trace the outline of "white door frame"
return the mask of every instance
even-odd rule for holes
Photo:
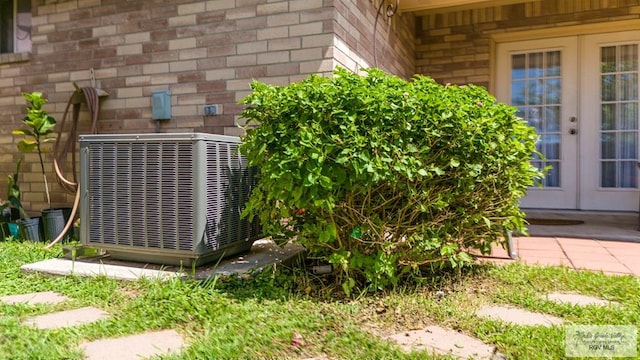
[[[601,46],[610,46],[628,44],[637,44],[640,48],[640,31],[626,31],[624,32],[586,35],[580,37],[581,79],[582,79],[581,92],[580,112],[583,118],[581,122],[583,130],[583,135],[579,150],[580,156],[580,175],[583,192],[580,198],[580,209],[589,210],[638,211],[638,205],[639,197],[637,188],[604,188],[600,186],[600,155],[601,147],[600,142],[601,108],[600,50]],[[638,173],[636,168],[636,177]]]
[[[578,209],[578,196],[580,190],[577,177],[578,171],[577,149],[580,132],[578,122],[572,123],[571,119],[579,119],[577,98],[578,88],[578,70],[576,66],[578,51],[578,42],[576,37],[557,37],[557,38],[522,41],[498,44],[496,55],[496,96],[499,101],[511,104],[511,55],[535,51],[561,51],[562,85],[562,104],[560,118],[561,147],[560,152],[560,187],[546,188],[531,187],[528,191],[528,195],[521,199],[521,206],[527,208]],[[570,129],[575,129],[577,133],[571,134]]]

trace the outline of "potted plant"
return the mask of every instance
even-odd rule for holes
[[[22,135],[26,137],[18,142],[17,146],[20,151],[26,153],[37,152],[39,159],[40,166],[45,186],[46,199],[49,206],[51,205],[49,189],[44,165],[43,150],[43,144],[50,142],[55,141],[55,138],[53,129],[56,124],[56,120],[47,113],[42,107],[47,101],[40,92],[35,92],[31,93],[21,93],[29,105],[26,109],[27,114],[22,121],[28,128],[15,130],[11,133],[15,135]]]
[[[19,129],[12,132],[15,135],[21,135],[25,137],[18,142],[17,146],[20,151],[26,153],[36,152],[38,155],[41,173],[43,178],[48,209],[43,210],[43,222],[47,223],[46,217],[51,215],[62,217],[62,210],[56,209],[51,209],[51,202],[49,188],[44,163],[44,145],[56,139],[53,130],[56,124],[56,120],[52,117],[42,108],[47,102],[42,93],[38,92],[21,93],[29,105],[26,109],[26,115],[21,122],[28,128]],[[49,232],[48,237],[56,237],[58,233],[52,234]],[[64,222],[64,218],[60,221]],[[45,234],[47,232],[45,226]]]
[[[21,203],[21,194],[18,182],[18,176],[22,160],[23,159],[19,159],[16,165],[16,169],[14,173],[8,175],[7,182],[7,197],[5,201],[0,204],[0,214],[2,218],[2,238],[4,239],[11,236],[17,239],[18,235],[18,225],[15,221],[21,218],[28,218],[28,216],[24,210]]]
[[[8,175],[7,182],[7,198],[0,206],[0,212],[3,216],[4,222],[2,228],[4,237],[23,238],[38,242],[41,239],[39,222],[39,218],[30,218],[23,207],[21,201],[21,192],[19,186],[18,177],[22,161],[20,158],[16,165],[16,171],[12,174]]]
[[[3,219],[7,221],[13,221],[22,218],[29,218],[21,204],[21,193],[18,181],[18,175],[21,167],[22,159],[19,159],[16,164],[16,169],[14,173],[8,175],[7,180],[7,198],[0,206],[0,212],[3,216]]]

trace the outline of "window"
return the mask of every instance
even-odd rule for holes
[[[19,53],[31,51],[31,0],[0,0],[0,53]]]
[[[639,44],[623,44],[620,45],[600,47],[600,67],[601,95],[600,103],[601,111],[600,143],[601,165],[600,186],[604,188],[636,188],[638,182],[637,175],[638,153],[639,90],[638,86],[640,69],[638,64]]]
[[[562,81],[561,53],[558,49],[549,51],[536,51],[512,55],[512,65],[511,104],[518,107],[518,116],[526,120],[533,127],[540,136],[540,140],[536,146],[538,151],[545,156],[545,161],[534,153],[533,165],[541,169],[551,166],[542,184],[546,187],[561,187],[560,178],[562,168],[561,145],[561,111],[562,101],[561,97]]]

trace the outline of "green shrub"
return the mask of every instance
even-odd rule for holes
[[[259,217],[266,233],[284,239],[295,237],[314,256],[331,262],[347,294],[357,285],[377,289],[396,284],[400,276],[420,269],[447,266],[459,267],[473,262],[467,251],[475,249],[487,254],[493,242],[501,242],[505,230],[524,230],[523,215],[517,201],[541,174],[529,163],[537,138],[533,129],[515,115],[515,108],[497,102],[484,88],[476,86],[440,85],[430,78],[418,75],[410,83],[376,69],[368,70],[368,76],[359,76],[339,68],[331,79],[312,75],[302,82],[282,87],[253,82],[253,93],[242,101],[249,105],[241,114],[250,124],[257,123],[261,126],[249,129],[240,149],[260,171],[259,182],[250,199],[244,214]]]

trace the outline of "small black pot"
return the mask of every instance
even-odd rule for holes
[[[18,221],[20,236],[22,239],[34,242],[39,242],[44,240],[40,224],[40,217],[31,217],[33,218],[20,220]]]
[[[69,218],[71,212],[71,208],[55,208],[53,209],[46,209],[42,211],[42,219],[44,231],[44,236],[47,241],[52,241],[63,231],[66,224]],[[61,240],[65,243],[68,239],[69,235],[69,230]]]

